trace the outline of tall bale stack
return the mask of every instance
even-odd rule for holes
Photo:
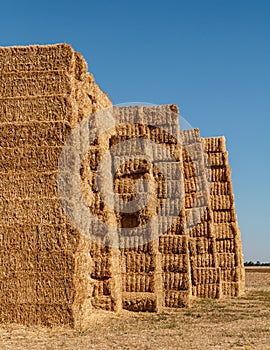
[[[221,296],[221,287],[220,270],[218,264],[216,250],[216,239],[213,224],[213,213],[209,202],[210,198],[207,169],[205,165],[205,154],[198,129],[182,130],[181,133],[183,148],[183,165],[185,181],[185,197],[186,219],[186,229],[189,240],[189,248],[191,272],[192,290],[192,295],[203,298],[217,298]]]
[[[228,153],[226,150],[226,144],[225,137],[216,137],[202,139],[206,151],[208,155],[208,160],[210,169],[211,193],[210,197],[211,207],[213,211],[213,220],[214,230],[216,237],[216,241],[218,265],[221,269],[222,289],[223,294],[229,296],[239,296],[244,290],[244,270],[242,250],[240,235],[240,231],[238,225],[233,194],[231,176],[231,172],[228,160]]]
[[[1,208],[0,229],[1,241],[0,264],[1,275],[0,280],[0,322],[11,322],[41,324],[45,325],[62,324],[76,325],[85,320],[91,311],[93,282],[89,277],[92,267],[88,242],[69,223],[62,209],[57,192],[57,181],[58,159],[68,135],[80,120],[101,108],[111,104],[110,100],[96,85],[92,76],[86,73],[87,66],[84,60],[67,45],[54,45],[50,46],[39,46],[0,48],[0,168]]]

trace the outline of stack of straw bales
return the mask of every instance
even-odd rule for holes
[[[157,106],[113,107],[107,95],[102,92],[87,69],[85,60],[69,46],[61,45],[0,48],[0,169],[1,173],[0,266],[0,321],[49,325],[60,324],[83,326],[92,312],[99,308],[107,310],[158,311],[165,307],[188,307],[192,295],[196,297],[217,298],[222,295],[237,296],[244,290],[244,277],[242,249],[235,209],[227,150],[224,137],[201,139],[197,129],[180,132],[177,107],[173,105]],[[88,150],[80,163],[81,189],[86,209],[91,211],[93,218],[87,222],[88,233],[84,236],[74,227],[61,206],[63,199],[70,205],[67,199],[58,197],[57,185],[58,161],[69,135],[84,120],[84,126],[80,130],[79,139],[71,146],[81,157],[86,144]],[[108,108],[113,121],[109,129],[104,119],[105,132],[94,139],[91,135],[98,135],[99,111]],[[122,210],[130,205],[137,210]],[[84,220],[83,214],[79,213],[80,221]],[[101,162],[106,155],[106,163]]]
[[[57,193],[57,180],[58,160],[67,136],[80,120],[92,113],[111,104],[110,100],[96,85],[92,76],[87,73],[87,66],[83,58],[68,45],[54,45],[50,46],[39,46],[0,48],[0,128],[1,214],[0,223],[1,237],[0,318],[1,322],[13,322],[51,325],[56,324],[64,324],[75,325],[86,319],[91,310],[92,304],[90,296],[93,288],[93,282],[89,276],[93,263],[89,254],[88,242],[69,223],[63,212]]]
[[[214,231],[216,238],[216,246],[218,265],[221,269],[222,291],[223,295],[232,296],[238,296],[243,293],[244,287],[244,273],[242,247],[240,236],[240,231],[238,226],[233,194],[231,176],[231,172],[228,160],[225,137],[204,138],[202,141],[208,156],[208,166],[210,169],[210,203],[213,213],[213,221]]]

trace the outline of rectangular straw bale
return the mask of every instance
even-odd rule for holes
[[[182,159],[182,152],[181,145],[179,144],[172,144],[168,143],[170,144],[161,144],[158,148],[155,143],[152,148],[151,146],[153,160],[156,161],[160,160],[165,161],[172,161],[170,160],[177,161],[181,161]]]
[[[0,124],[0,147],[25,147],[26,145],[33,146],[60,146],[65,144],[66,139],[69,134],[71,130],[70,126],[64,122],[30,122],[22,124],[16,124],[10,123],[6,124]]]
[[[6,254],[5,250],[0,252],[1,274],[2,278],[6,276],[11,276],[11,272],[15,274],[29,273],[30,275],[37,267],[37,263],[35,255],[30,252],[24,251],[19,251],[10,249],[8,254]]]
[[[57,277],[63,276],[60,278],[66,279],[66,276],[70,275],[74,273],[75,265],[75,256],[71,252],[65,251],[55,253],[48,251],[37,252],[36,257],[35,269],[36,267],[36,272],[41,273],[53,274],[59,276]]]
[[[197,142],[200,143],[200,134],[199,129],[195,128],[196,129],[182,130],[181,133],[181,138],[184,145],[188,144],[186,145],[192,144]]]
[[[114,271],[113,271],[112,267],[111,256],[110,255],[106,255],[104,254],[100,255],[94,254],[96,255],[92,256],[93,264],[94,265],[91,274],[91,278],[97,279],[100,278],[107,278],[112,277]]]
[[[21,98],[0,98],[0,107],[1,123],[16,123],[39,122],[47,122],[52,121],[65,122],[71,122],[73,118],[72,105],[71,99],[66,95],[58,95],[54,96],[52,95],[47,97],[43,96],[37,97],[32,96],[27,98],[19,97]]]
[[[178,198],[173,198],[169,201],[161,202],[159,207],[158,210],[159,214],[162,216],[178,216],[181,214],[181,210],[183,205],[183,200]]]
[[[34,147],[14,148],[0,148],[0,166],[2,174],[9,171],[25,171],[33,169],[37,171],[44,171],[49,172],[54,171],[58,169],[58,164],[59,158],[61,151],[62,147],[49,147],[43,146],[38,148]]]
[[[224,296],[229,296],[236,297],[240,295],[241,287],[239,282],[223,282],[222,285],[222,292]]]
[[[170,125],[166,124],[166,125],[155,127],[157,126],[148,126],[149,133],[149,137],[154,143],[161,144],[177,144],[179,141],[179,127],[176,125]]]
[[[196,193],[186,194],[185,197],[185,208],[193,208],[202,207],[206,207],[208,203],[209,197],[207,192],[203,193]]]
[[[207,222],[212,219],[212,214],[211,210],[207,207],[208,208],[203,207],[199,207],[197,208],[187,209],[185,210],[186,216],[186,227],[189,229],[193,229],[198,223],[202,223]]]
[[[221,294],[221,289],[219,284],[200,284],[192,287],[193,291],[193,295],[199,298],[211,298],[209,299],[219,298]]]
[[[199,268],[195,269],[195,270],[192,277],[192,281],[193,285],[198,285],[215,284],[220,282],[221,274],[221,273],[219,268],[211,267],[207,267],[209,268]]]
[[[165,272],[164,275],[164,287],[165,291],[168,290],[170,291],[175,290],[177,291],[182,290],[188,290],[190,281],[189,282],[189,277],[187,273],[167,272]]]
[[[216,233],[216,238],[219,239],[232,239],[236,236],[237,232],[237,228],[236,223],[233,222],[229,223],[224,222],[226,223],[213,224],[214,228],[214,232]]]
[[[159,237],[159,252],[163,253],[164,254],[185,254],[187,253],[188,241],[187,237],[184,235],[180,236],[168,235],[164,235]]]
[[[42,274],[37,278],[36,285],[36,297],[39,303],[56,304],[60,303],[67,298],[68,293],[68,298],[70,302],[73,301],[74,296],[74,287],[73,283],[74,283],[70,277],[59,278],[59,275],[53,276],[50,274]]]
[[[240,275],[241,273],[240,268],[236,267],[232,268],[224,269],[221,269],[221,280],[224,282],[238,282],[240,279]]]
[[[220,253],[217,255],[218,261],[218,266],[222,268],[229,269],[233,268],[236,264],[235,263],[235,253]]]
[[[214,153],[209,153],[208,156],[208,161],[210,166],[213,167],[213,166],[216,167],[222,166],[221,167],[225,166],[229,166],[228,161],[228,153],[226,152],[218,152]]]
[[[231,196],[229,195],[225,195],[213,196],[212,194],[211,199],[211,208],[214,210],[227,210],[231,209],[232,205],[233,205]]]
[[[56,198],[51,200],[47,199],[36,201],[27,200],[15,201],[0,201],[1,205],[1,216],[3,221],[6,225],[10,225],[25,222],[38,225],[43,224],[47,225],[54,224],[59,224],[66,223],[66,217],[63,212],[63,210],[59,202]]]
[[[153,173],[155,178],[159,178],[163,176],[167,179],[165,180],[176,180],[180,178],[181,178],[181,171],[182,167],[180,163],[178,162],[170,161],[172,162],[155,162],[154,165]]]
[[[129,293],[125,292],[124,294],[123,292],[123,309],[125,309],[131,311],[143,312],[147,311],[150,312],[154,312],[158,311],[157,296],[153,293]]]
[[[229,180],[230,173],[229,168],[217,167],[211,167],[211,181],[214,182],[225,182]]]
[[[22,224],[8,226],[0,225],[0,253],[8,251],[10,252],[23,251],[29,251],[29,253],[32,251],[36,251],[37,249],[38,233],[35,226],[34,229],[30,226]]]
[[[184,188],[182,183],[178,180],[167,180],[167,182],[164,178],[164,181],[161,181],[161,180],[157,182],[157,194],[158,198],[177,198],[181,197],[182,199],[184,192]]]
[[[1,176],[0,179],[0,190],[2,194],[2,197],[8,199],[12,198],[27,199],[42,198],[57,197],[58,195],[57,181],[55,173],[43,173],[31,172],[18,172],[17,173],[11,172]]]
[[[204,254],[196,255],[194,260],[198,268],[210,267],[214,267],[215,265],[215,258],[211,252],[211,254],[207,253],[202,253]]]
[[[213,153],[220,152],[226,152],[226,140],[224,136],[220,136],[222,137],[203,138],[201,139],[204,146],[206,152],[210,153],[215,152]]]
[[[109,311],[113,311],[115,307],[113,298],[110,296],[97,296],[99,297],[94,297],[92,300],[92,304],[94,308],[95,309],[100,309]]]
[[[0,70],[3,74],[3,72],[16,72],[39,71],[64,70],[70,72],[74,69],[74,52],[70,45],[62,44],[58,44],[56,45],[50,45],[42,46],[38,45],[34,46],[27,46],[0,47]]]
[[[205,190],[208,186],[205,176],[197,176],[195,177],[185,178],[184,184],[185,188],[185,193],[193,193],[191,192],[199,193]]]
[[[211,195],[215,196],[224,195],[230,195],[232,192],[232,188],[231,181],[227,181],[225,182],[212,182],[210,186],[210,191]]]
[[[120,157],[118,156],[114,156],[113,159],[113,168],[116,175],[116,176],[120,176],[133,174],[149,172],[151,170],[152,166],[151,161],[149,158],[145,157],[143,159],[139,158],[133,159],[129,156],[124,156]]]
[[[201,161],[194,161],[192,162],[185,162],[184,165],[184,173],[185,179],[189,179],[191,177],[196,177],[196,178],[201,176],[204,175],[206,170],[205,169],[204,163]]]
[[[122,284],[123,292],[132,292],[141,293],[139,292],[148,293],[153,293],[155,292],[154,277],[155,279],[153,272],[152,274],[142,273],[127,273],[122,276],[123,279]]]
[[[11,73],[2,75],[0,79],[0,98],[6,98],[40,96],[47,96],[59,94],[70,94],[72,91],[72,84],[70,75],[64,72],[58,71],[48,72],[37,72]]]
[[[190,237],[209,237],[209,235],[211,231],[210,222],[204,221],[206,222],[201,222],[196,225],[195,227],[188,230],[188,233]]]
[[[140,115],[140,116],[145,124],[155,126],[170,125],[175,125],[179,127],[179,124],[178,109],[176,105],[163,105],[161,106],[139,106],[138,111]]]
[[[189,258],[187,254],[163,254],[162,257],[162,264],[163,270],[164,272],[183,273],[188,273],[188,270]]]
[[[0,297],[2,304],[8,304],[12,303],[21,304],[37,304],[37,296],[35,292],[36,286],[36,279],[35,275],[31,275],[24,273],[19,274],[21,275],[9,276],[9,278],[4,278],[0,280]]]
[[[120,246],[123,250],[135,253],[153,253],[153,244],[151,243],[145,243],[145,239],[141,236],[120,236],[119,241]]]
[[[223,223],[228,223],[235,222],[236,220],[236,214],[232,211],[230,210],[216,211],[214,209],[213,213],[213,217],[214,223],[220,224]]]
[[[235,246],[234,239],[223,239],[221,240],[217,239],[216,242],[216,248],[218,253],[231,253],[235,251]]]
[[[167,235],[182,235],[186,232],[184,232],[185,228],[184,211],[182,209],[179,216],[173,216],[159,217],[158,220],[158,232],[160,236],[162,234]]]
[[[166,307],[175,308],[189,307],[190,305],[190,295],[189,291],[176,291],[170,290],[172,291],[165,291],[165,305]]]
[[[152,254],[142,254],[134,252],[123,252],[121,255],[121,265],[122,273],[128,273],[126,272],[135,273],[147,273],[154,272],[155,270],[155,256]]]

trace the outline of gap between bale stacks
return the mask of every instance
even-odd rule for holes
[[[96,130],[95,113],[112,105],[110,99],[96,84],[92,75],[87,72],[87,65],[83,58],[68,45],[58,45],[0,48],[0,164],[1,180],[0,265],[0,322],[5,323],[14,322],[26,324],[30,323],[50,326],[64,324],[74,327],[83,327],[95,309],[145,311],[158,312],[164,307],[184,307],[190,304],[191,297],[218,298],[223,295],[237,296],[244,291],[244,274],[241,241],[236,217],[228,157],[224,138],[201,139],[198,129],[180,132],[177,105],[154,106],[112,107],[112,114],[118,126],[96,140],[84,158],[81,169],[82,191],[86,203],[96,217],[103,220],[104,224],[91,223],[88,233],[98,232],[99,241],[91,241],[72,226],[62,209],[57,189],[58,159],[69,135],[82,120],[92,115],[81,135],[79,149]],[[110,209],[101,197],[96,179],[99,163],[104,155],[112,146],[116,151],[106,165],[108,173],[116,172],[112,183],[104,176],[102,186],[108,191],[115,192],[125,203],[135,199],[134,183],[138,184],[140,194],[154,188],[147,208],[131,214],[126,214]],[[148,242],[143,244],[141,233],[130,235],[121,233],[121,229],[148,224],[147,232]],[[116,228],[119,249],[107,246],[115,240],[106,224]],[[139,139],[149,140],[161,147],[144,146]],[[134,144],[121,149],[121,142],[134,139]],[[166,170],[167,180],[163,175],[161,169]],[[131,153],[137,159],[129,160]],[[173,161],[167,154],[173,154]],[[181,176],[176,180],[178,171]]]

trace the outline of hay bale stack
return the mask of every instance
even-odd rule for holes
[[[228,160],[228,153],[226,150],[226,142],[225,137],[203,138],[202,141],[208,156],[208,165],[210,169],[210,179],[211,183],[210,196],[211,207],[213,212],[213,220],[214,230],[216,237],[216,245],[218,264],[221,270],[222,290],[223,294],[229,296],[239,296],[244,290],[244,270],[241,239],[240,232],[237,221],[231,177],[231,172]]]
[[[207,167],[205,165],[205,154],[198,129],[186,130],[181,131],[182,142],[183,146],[183,160],[185,191],[186,231],[189,238],[189,249],[191,272],[192,292],[193,296],[204,298],[219,298],[221,295],[220,272],[217,259],[216,248],[216,239],[213,224],[213,216],[211,207],[209,201],[209,188]]]
[[[14,322],[26,324],[40,324],[47,325],[62,324],[77,325],[86,319],[92,307],[91,295],[94,283],[89,277],[89,271],[93,270],[87,241],[69,223],[62,209],[57,192],[57,181],[58,159],[68,135],[78,122],[101,108],[111,105],[110,99],[96,85],[92,76],[87,73],[87,66],[83,58],[68,45],[52,45],[50,46],[37,46],[0,48],[0,168],[1,174],[0,187],[2,191],[0,229],[1,238],[0,269],[1,300],[0,315],[1,322]]]

